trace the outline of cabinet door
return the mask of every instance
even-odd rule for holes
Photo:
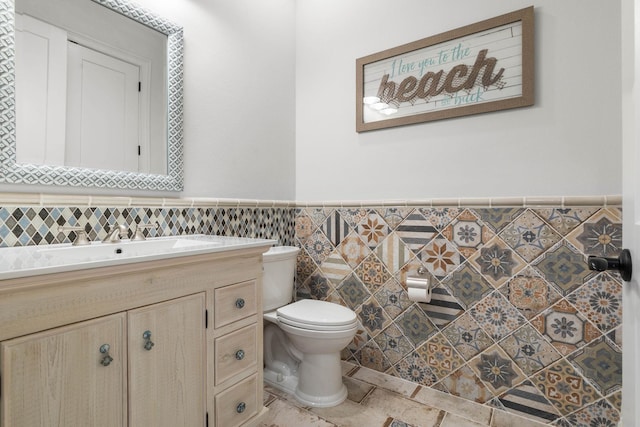
[[[2,398],[1,403],[2,427],[45,426],[126,426],[126,382],[125,313],[101,318],[6,341],[0,344],[0,366],[2,373]],[[108,354],[100,350],[106,343],[109,347]]]
[[[154,426],[154,427],[203,426],[205,422],[205,318],[205,297],[203,293],[166,302],[131,311],[128,318],[128,340],[130,372],[129,385],[129,417],[131,427]]]

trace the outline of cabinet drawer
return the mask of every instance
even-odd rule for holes
[[[218,328],[257,313],[256,281],[249,281],[216,289],[214,295],[214,315],[215,327]]]
[[[216,396],[215,402],[216,410],[216,426],[235,427],[243,423],[257,413],[257,376],[254,375]]]
[[[239,330],[215,339],[215,383],[218,385],[244,370],[251,367],[255,368],[257,364],[257,336],[256,325],[252,325]]]

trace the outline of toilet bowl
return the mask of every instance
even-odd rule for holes
[[[264,254],[264,270],[263,283],[265,328],[264,333],[264,379],[266,383],[276,388],[292,394],[305,405],[316,407],[328,407],[338,405],[346,399],[347,391],[342,381],[340,353],[351,341],[355,335],[358,325],[356,315],[353,311],[338,304],[315,300],[302,300],[291,303],[296,256],[299,249],[291,247],[277,247]]]

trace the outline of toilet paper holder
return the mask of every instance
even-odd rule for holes
[[[418,277],[406,277],[406,287],[409,300],[419,302],[427,303],[431,301],[431,286],[430,282],[426,276],[426,270],[424,267],[420,267],[417,271]]]

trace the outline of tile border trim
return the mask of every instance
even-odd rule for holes
[[[393,207],[453,207],[497,208],[502,207],[540,207],[551,206],[558,207],[603,206],[622,206],[622,195],[584,196],[516,197],[470,198],[401,199],[372,200],[303,201],[215,198],[196,197],[192,198],[128,197],[114,196],[62,195],[47,193],[5,193],[0,193],[0,206],[63,206],[67,205],[81,207],[109,206],[118,207],[148,206],[153,207],[212,207],[295,208],[322,207],[333,208]]]

